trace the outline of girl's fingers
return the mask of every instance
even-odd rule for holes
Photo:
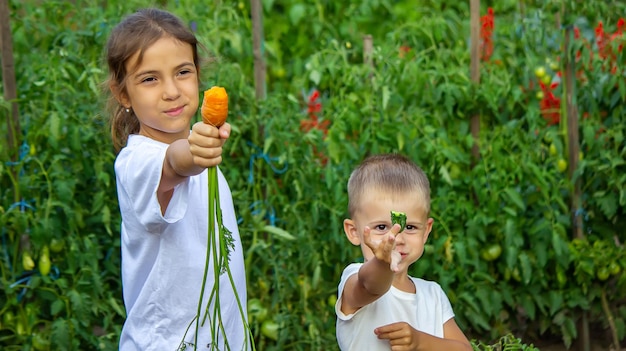
[[[228,139],[230,135],[231,131],[231,126],[230,124],[226,122],[219,128],[219,135],[221,139]]]
[[[193,156],[198,158],[211,159],[221,157],[222,153],[222,146],[208,147],[203,147],[196,145],[190,143],[190,151]]]
[[[218,128],[209,124],[208,124],[201,122],[196,122],[192,127],[193,132],[203,136],[208,137],[218,138],[219,136]]]

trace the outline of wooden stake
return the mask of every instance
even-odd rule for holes
[[[564,45],[565,49],[564,62],[564,68],[566,116],[560,116],[566,119],[566,125],[567,131],[566,144],[568,152],[568,163],[569,167],[568,174],[571,180],[578,167],[579,155],[579,136],[578,113],[575,97],[575,61],[571,56],[570,43],[573,36],[573,28],[569,25],[565,32],[565,36]],[[577,238],[584,238],[582,215],[580,211],[582,207],[581,196],[581,184],[580,177],[574,181],[570,207],[573,229],[572,237]],[[581,310],[581,318],[578,324],[578,349],[581,351],[591,351],[588,311]],[[565,17],[561,15],[559,20],[562,21]]]
[[[470,73],[471,81],[478,85],[480,81],[480,0],[470,0],[470,11],[471,45],[470,52],[471,56],[470,69]],[[474,139],[474,143],[472,149],[472,154],[473,158],[472,162],[472,166],[477,162],[480,157],[479,143],[480,125],[480,115],[478,114],[471,117],[471,132]]]
[[[8,133],[7,138],[9,157],[11,161],[17,161],[19,155],[20,135],[21,131],[18,112],[18,105],[16,101],[17,95],[15,75],[15,70],[13,54],[12,39],[10,24],[10,17],[8,0],[0,0],[0,48],[2,67],[2,71],[4,94],[4,99],[10,103],[11,109],[10,115],[7,119],[7,125]]]
[[[578,112],[577,106],[575,101],[575,61],[570,58],[569,48],[570,46],[570,39],[573,34],[571,27],[565,31],[565,43],[564,45],[567,50],[565,58],[565,79],[567,122],[567,139],[568,151],[569,177],[573,180],[574,173],[578,167],[580,149],[579,144],[579,135]],[[573,238],[584,238],[582,218],[580,211],[582,203],[581,200],[581,184],[580,177],[574,181],[574,186],[571,203],[572,219],[574,233]]]
[[[364,35],[363,40],[363,59],[365,64],[370,66],[373,67],[373,41],[372,36],[368,34],[369,35]]]
[[[251,0],[251,11],[252,23],[253,45],[254,67],[255,92],[257,100],[264,100],[266,97],[266,66],[264,57],[263,42],[263,25],[261,0]]]

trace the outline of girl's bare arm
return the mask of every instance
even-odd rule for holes
[[[199,174],[206,168],[219,165],[222,160],[222,147],[225,141],[229,137],[230,131],[230,126],[227,122],[219,128],[200,122],[193,125],[192,131],[187,139],[179,139],[171,143],[166,152],[160,183],[157,192],[162,211],[164,212],[168,205],[175,186],[184,181],[187,177]]]

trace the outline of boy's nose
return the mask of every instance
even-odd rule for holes
[[[396,244],[404,244],[404,235],[402,231],[395,236],[395,240]]]

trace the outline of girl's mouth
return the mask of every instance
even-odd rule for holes
[[[173,117],[177,116],[181,114],[184,108],[184,106],[180,106],[169,110],[167,110],[165,112],[168,116],[172,116]]]

